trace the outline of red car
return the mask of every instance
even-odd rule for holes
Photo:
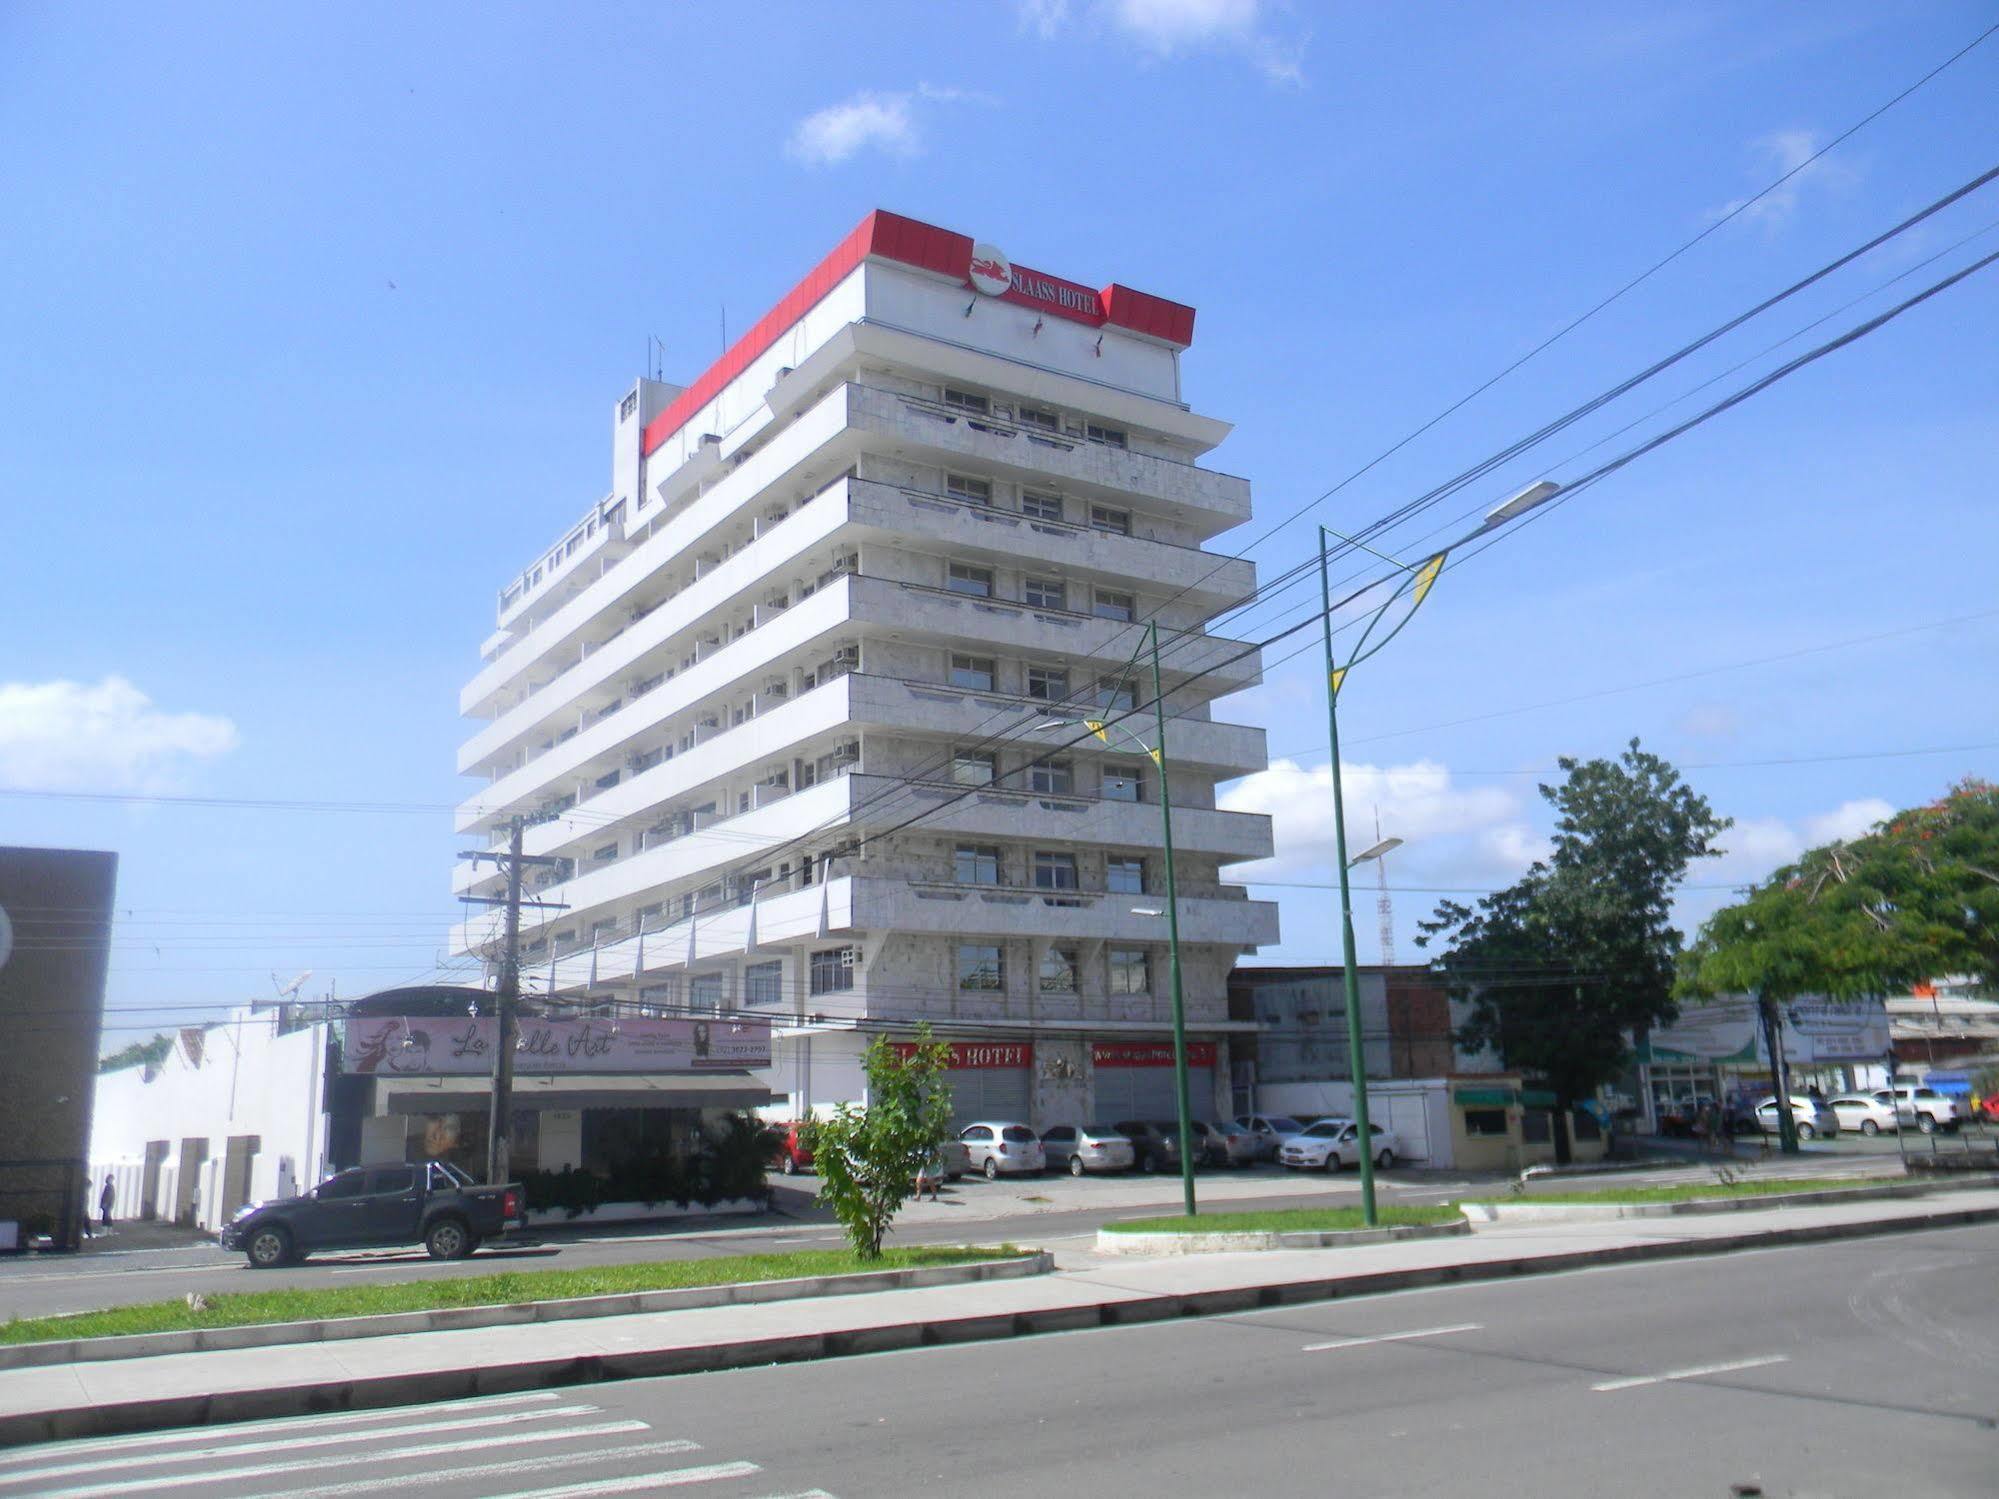
[[[789,1176],[812,1167],[813,1159],[811,1151],[806,1148],[801,1138],[801,1125],[797,1121],[776,1126],[782,1133],[773,1161],[782,1174]]]

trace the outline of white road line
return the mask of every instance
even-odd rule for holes
[[[396,1488],[475,1479],[523,1477],[535,1473],[608,1462],[679,1455],[700,1451],[700,1443],[678,1439],[478,1465],[452,1467],[429,1472],[396,1476],[392,1482]],[[381,1478],[274,1492],[254,1499],[352,1499],[380,1493],[386,1484]]]
[[[673,1486],[749,1476],[762,1470],[755,1464],[744,1460],[716,1464],[667,1470],[496,1496],[492,1499],[585,1499],[589,1496],[620,1494]]]
[[[594,1425],[508,1433],[450,1443],[430,1443],[341,1456],[331,1455],[297,1461],[172,1475],[153,1474],[141,1479],[40,1493],[37,1499],[106,1499],[118,1495],[266,1477],[347,1466],[434,1458],[472,1451],[599,1436],[625,1435],[649,1429],[644,1421],[627,1420]],[[393,1487],[396,1480],[384,1480],[384,1485]]]
[[[395,1420],[454,1411],[552,1403],[568,1397],[563,1392],[543,1391],[519,1394],[476,1397],[404,1407],[386,1407],[307,1417],[280,1417],[213,1428],[199,1427],[164,1433],[149,1433],[43,1444],[12,1453],[13,1460],[61,1451],[64,1456],[78,1456],[92,1451],[123,1450],[195,1441],[216,1441],[219,1435],[250,1436],[273,1431],[299,1431],[371,1421]]]
[[[1647,1376],[1635,1376],[1598,1383],[1591,1386],[1594,1392],[1610,1392],[1662,1383],[1696,1378],[1777,1364],[1788,1361],[1787,1356],[1773,1355],[1712,1364]]]
[[[261,1454],[516,1424],[525,1421],[602,1413],[599,1406],[586,1404],[475,1415],[466,1415],[409,1425],[348,1431],[301,1437],[289,1434],[255,1442],[233,1442],[192,1449],[98,1458],[90,1461],[14,1471],[0,1477],[0,1482],[17,1483],[208,1459],[230,1459]]]
[[[1309,1352],[1326,1351],[1482,1330],[1483,1324],[1458,1324],[1375,1336],[1357,1337],[1305,1345],[1302,1351]]]
[[[763,1496],[763,1499],[837,1499],[834,1495],[825,1490],[816,1488],[810,1490],[789,1494]]]

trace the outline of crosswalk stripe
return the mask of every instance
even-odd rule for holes
[[[650,1489],[749,1476],[762,1470],[756,1464],[745,1461],[730,1462],[623,1476],[611,1479],[573,1484],[497,1496],[493,1499],[587,1499],[591,1496],[622,1494]]]
[[[36,1499],[109,1499],[113,1496],[172,1488],[264,1478],[298,1472],[455,1455],[466,1452],[598,1436],[625,1435],[650,1429],[644,1421],[625,1420],[586,1426],[512,1432],[454,1442],[423,1444],[350,1455],[331,1455],[297,1461],[169,1475],[155,1474],[139,1479],[40,1493]]]
[[[478,1408],[490,1409],[532,1403],[552,1403],[568,1397],[564,1392],[542,1391],[512,1395],[484,1396],[410,1406],[377,1408],[306,1417],[281,1417],[227,1425],[227,1434],[250,1436],[272,1431],[302,1431],[372,1421],[391,1420]],[[127,1450],[195,1441],[213,1441],[218,1437],[216,1428],[196,1427],[161,1433],[142,1433],[91,1439],[67,1440],[21,1449],[11,1456],[14,1461],[60,1448],[65,1456],[76,1456],[95,1451]]]
[[[676,1439],[487,1464],[456,1467],[394,1477],[395,1488],[478,1479],[520,1477],[528,1474],[609,1462],[677,1455],[700,1451],[700,1444],[690,1440]],[[373,1478],[261,1495],[252,1499],[355,1499],[360,1496],[380,1494],[385,1480]]]
[[[208,1459],[227,1460],[270,1452],[290,1452],[326,1446],[517,1424],[526,1421],[602,1413],[599,1406],[585,1404],[462,1416],[414,1424],[329,1433],[299,1437],[289,1435],[245,1443],[232,1442],[201,1448],[97,1458],[89,1461],[22,1470],[0,1475],[0,1483],[10,1484]]]

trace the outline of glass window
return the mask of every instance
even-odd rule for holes
[[[1091,527],[1095,530],[1127,536],[1131,534],[1131,517],[1129,511],[1112,507],[1092,506],[1090,516]]]
[[[973,1125],[965,1128],[961,1133],[960,1139],[966,1141],[991,1141],[994,1133],[990,1127],[982,1125]]]
[[[851,990],[853,986],[854,965],[849,961],[850,950],[845,948],[813,951],[810,958],[810,992],[815,995]]]
[[[959,563],[950,563],[947,572],[947,589],[953,592],[983,598],[991,598],[993,594],[993,574],[990,569]]]
[[[942,391],[944,404],[973,412],[984,413],[989,412],[990,406],[988,398],[984,395],[957,388],[945,386]]]
[[[993,944],[958,945],[956,962],[959,991],[1000,992],[1004,990],[1004,961],[1001,947]]]
[[[1086,435],[1089,440],[1120,448],[1127,447],[1127,435],[1123,430],[1091,423],[1086,425]]]
[[[1113,948],[1108,949],[1108,992],[1112,994],[1132,995],[1149,993],[1151,989],[1149,970],[1149,951],[1143,948]]]
[[[975,786],[992,785],[996,778],[996,757],[992,752],[958,751],[953,754],[951,778],[955,784]]]
[[[1107,800],[1135,802],[1140,800],[1140,772],[1138,766],[1108,761],[1103,767],[1102,784],[1102,797]]]
[[[369,1195],[378,1195],[400,1193],[414,1190],[416,1183],[416,1174],[413,1167],[402,1167],[373,1169],[369,1172],[366,1190]]]
[[[1466,1133],[1471,1136],[1505,1137],[1509,1134],[1506,1111],[1502,1109],[1465,1109],[1464,1114]]]
[[[1039,666],[1029,666],[1026,673],[1027,696],[1039,700],[1053,702],[1065,701],[1069,696],[1069,674],[1066,668]]]
[[[750,1007],[763,1007],[776,1006],[782,1002],[783,978],[783,960],[772,960],[747,965],[744,970],[744,1004]]]
[[[993,691],[996,677],[996,662],[993,658],[953,653],[950,658],[949,685],[963,689],[981,691]]]
[[[1063,520],[1063,501],[1060,496],[1050,493],[1023,490],[1021,498],[1021,513],[1029,518],[1059,522]]]
[[[1136,702],[1134,685],[1129,679],[1121,681],[1107,678],[1099,678],[1096,690],[1096,700],[1099,706],[1107,709],[1132,710]]]
[[[1093,611],[1096,617],[1131,623],[1135,618],[1135,597],[1129,592],[1101,589],[1095,590]]]
[[[1060,420],[1056,412],[1043,408],[1021,405],[1018,409],[1018,419],[1021,425],[1051,432],[1060,432]]]
[[[1074,794],[1074,776],[1073,761],[1066,759],[1052,759],[1032,766],[1028,772],[1029,789],[1037,793],[1050,794]]]
[[[1028,578],[1025,582],[1023,593],[1024,602],[1033,607],[1061,610],[1066,609],[1066,591],[1064,583],[1060,579],[1038,578]]]
[[[1036,851],[1034,858],[1034,886],[1046,890],[1074,890],[1078,888],[1076,860],[1074,854],[1043,851]]]
[[[1125,859],[1113,858],[1107,861],[1106,872],[1106,889],[1112,893],[1131,894],[1144,894],[1144,863],[1142,859]]]
[[[1045,950],[1040,963],[1038,980],[1040,992],[1046,994],[1072,994],[1077,991],[1078,959],[1074,949],[1050,948]]]
[[[975,845],[958,845],[954,852],[954,878],[960,884],[998,885],[1000,878],[999,872],[1000,856],[997,846]]]
[[[949,497],[966,502],[990,507],[992,501],[992,490],[990,480],[952,474],[946,474],[945,492]]]
[[[1065,1125],[1058,1125],[1047,1129],[1042,1132],[1043,1141],[1058,1141],[1065,1142],[1075,1137],[1076,1131],[1075,1126]]]
[[[1036,1138],[1032,1130],[1024,1126],[1018,1125],[1009,1125],[1002,1130],[1002,1137],[1009,1142],[1020,1143],[1032,1143]]]
[[[341,1173],[316,1187],[315,1195],[322,1199],[352,1198],[363,1195],[366,1184],[366,1173],[357,1169]]]
[[[720,973],[704,973],[691,976],[689,987],[689,1005],[692,1010],[714,1012],[719,1011],[722,1006],[724,995],[725,975]]]

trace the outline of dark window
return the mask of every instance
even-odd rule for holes
[[[1112,507],[1092,506],[1090,516],[1091,527],[1096,530],[1121,535],[1131,535],[1131,517],[1129,511]]]
[[[1028,776],[1030,790],[1037,793],[1062,795],[1073,794],[1074,788],[1073,762],[1066,759],[1052,759],[1031,767]]]
[[[1072,1139],[1076,1133],[1074,1126],[1059,1125],[1043,1131],[1043,1141],[1066,1141]]]
[[[1086,425],[1086,435],[1089,440],[1120,448],[1127,447],[1127,434],[1122,430],[1092,423]]]
[[[993,1137],[993,1132],[990,1127],[982,1125],[973,1125],[966,1128],[962,1133],[960,1138],[967,1141],[990,1141]]]
[[[1004,1139],[1010,1142],[1023,1143],[1030,1143],[1036,1138],[1031,1130],[1023,1126],[1008,1126],[1002,1132]]]
[[[1057,610],[1066,610],[1066,591],[1064,583],[1059,579],[1029,578],[1024,582],[1023,601],[1032,607]]]
[[[1063,499],[1057,495],[1023,490],[1021,498],[1021,513],[1029,518],[1059,522],[1063,520]]]
[[[999,849],[995,846],[975,845],[959,845],[954,851],[954,877],[957,883],[968,884],[995,885],[999,883]]]
[[[1042,701],[1059,702],[1066,700],[1069,695],[1069,672],[1063,668],[1029,666],[1026,674],[1027,696]]]
[[[968,944],[957,947],[958,988],[962,991],[999,992],[1005,990],[1003,950],[995,944]]]
[[[1074,854],[1037,851],[1034,856],[1034,883],[1036,888],[1047,890],[1074,890],[1078,888],[1078,879],[1076,861]]]
[[[1018,409],[1017,415],[1021,425],[1051,432],[1060,432],[1060,421],[1056,412],[1045,409],[1022,405]]]
[[[372,1169],[368,1178],[367,1191],[369,1195],[402,1193],[412,1190],[415,1185],[415,1171],[411,1167]]]
[[[323,1199],[337,1199],[357,1197],[364,1194],[366,1183],[366,1173],[358,1170],[342,1173],[321,1184],[316,1190],[316,1195]]]
[[[952,387],[944,387],[942,392],[944,404],[983,414],[989,411],[990,404],[987,396]]]
[[[951,563],[948,568],[947,587],[949,591],[981,598],[991,598],[993,594],[993,575],[990,569],[959,563]]]
[[[1505,1109],[1465,1109],[1464,1114],[1466,1133],[1474,1137],[1504,1137],[1509,1134]]]
[[[1141,948],[1110,948],[1107,955],[1108,969],[1108,992],[1112,994],[1144,994],[1150,992],[1149,957],[1148,950]]]

